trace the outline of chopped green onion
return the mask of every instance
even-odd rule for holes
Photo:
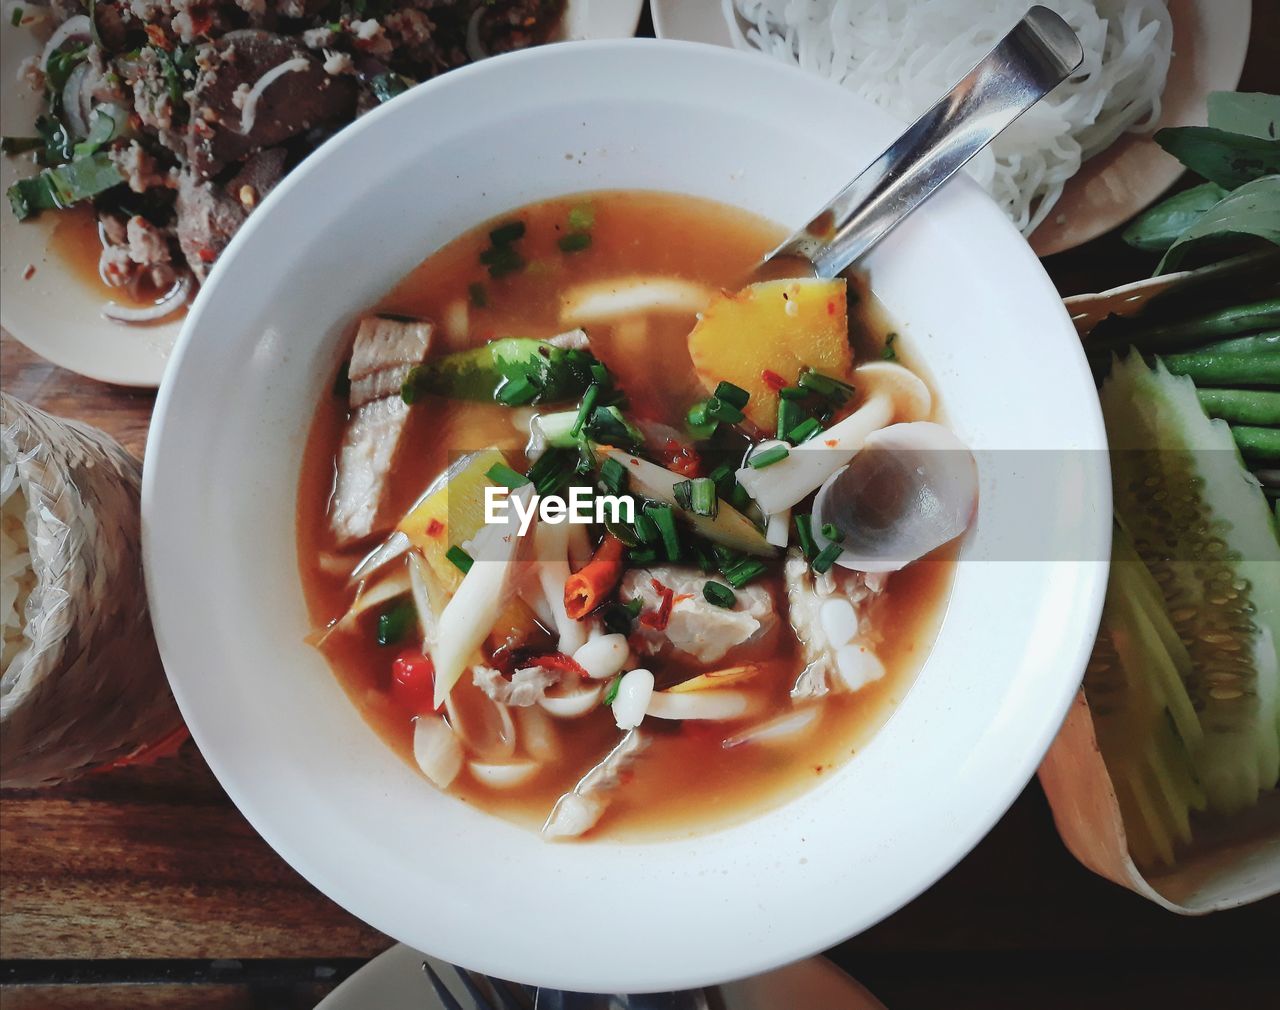
[[[592,362],[589,367],[593,380],[602,387],[607,387],[612,385],[612,377],[606,366],[598,362]]]
[[[641,542],[632,525],[622,522],[616,522],[611,519],[606,518],[604,524],[607,533],[619,540],[626,548],[633,549],[641,546]]]
[[[725,463],[717,467],[709,474],[709,478],[715,485],[721,495],[727,497],[732,491],[735,481],[735,469],[731,464]]]
[[[843,541],[845,534],[837,527],[831,523],[826,523],[821,526],[821,534],[826,540],[838,543]]]
[[[520,406],[530,403],[537,397],[539,390],[527,376],[516,376],[505,381],[496,391],[495,398],[499,403],[509,406]]]
[[[635,548],[630,552],[629,559],[634,566],[643,566],[651,564],[658,560],[658,551],[652,547]]]
[[[714,396],[706,400],[706,414],[708,419],[730,423],[738,423],[745,419],[743,411],[731,403]]]
[[[797,537],[801,551],[806,560],[812,561],[816,555],[817,549],[812,533],[812,517],[808,514],[799,514],[794,516],[794,522],[797,533]]]
[[[479,258],[481,263],[487,266],[488,272],[491,278],[498,279],[523,269],[526,265],[526,261],[511,246],[496,246],[482,252]]]
[[[709,581],[704,584],[703,595],[707,602],[725,609],[730,609],[735,605],[736,596],[732,589],[714,581]]]
[[[488,305],[488,299],[487,290],[483,283],[479,282],[473,282],[468,287],[468,291],[470,304],[476,308],[486,308]]]
[[[593,382],[587,389],[582,400],[573,425],[570,430],[570,434],[575,438],[580,435],[584,426],[594,410],[596,402],[600,394],[600,386]]]
[[[60,209],[90,198],[125,182],[125,177],[106,151],[100,151],[42,171],[37,175],[19,180],[9,187],[6,192],[15,216],[20,222],[44,210]]]
[[[745,407],[749,400],[750,395],[747,390],[727,381],[720,381],[714,392],[714,398],[724,401],[741,410]]]
[[[741,588],[766,570],[764,563],[756,559],[746,559],[722,573],[735,589]]]
[[[549,495],[558,492],[568,481],[575,469],[577,460],[576,451],[560,448],[549,448],[536,460],[527,473],[528,478],[534,485],[539,495]]]
[[[823,431],[822,424],[815,418],[807,418],[788,432],[788,439],[794,444],[801,444]]]
[[[636,598],[625,603],[615,602],[608,604],[601,612],[602,619],[606,629],[614,633],[629,634],[631,630],[632,624],[643,608],[643,600]]]
[[[657,526],[650,516],[643,511],[635,514],[634,525],[637,535],[644,544],[654,544],[659,538],[660,534]]]
[[[616,405],[595,408],[586,426],[587,432],[597,441],[628,447],[633,447],[642,444],[644,439],[642,433],[626,419]]]
[[[781,399],[778,404],[776,433],[778,438],[783,439],[788,438],[791,431],[800,425],[805,418],[802,408],[793,400]]]
[[[700,440],[709,438],[715,433],[719,422],[708,414],[708,401],[700,401],[692,406],[689,410],[686,417],[688,428],[695,439]]]
[[[20,6],[15,6],[12,12],[10,21],[12,26],[16,28],[21,25],[23,14],[23,8]]]
[[[602,700],[602,705],[607,707],[613,704],[617,697],[620,687],[621,675],[613,677],[604,693]]]
[[[704,542],[695,539],[691,545],[691,551],[698,566],[704,574],[709,574],[718,568],[714,557]]]
[[[575,231],[560,237],[557,241],[557,246],[562,252],[570,254],[583,251],[590,247],[592,240],[591,234],[587,232]]]
[[[616,459],[609,456],[601,466],[600,475],[601,481],[612,494],[622,494],[628,489],[630,476],[626,468]]]
[[[891,332],[886,337],[884,347],[882,353],[882,359],[892,361],[897,360],[897,354],[894,345],[898,335],[896,332]]]
[[[526,231],[525,221],[519,219],[503,223],[490,231],[489,238],[492,245],[496,247],[508,245],[524,236]]]
[[[841,554],[843,549],[838,543],[832,543],[818,553],[811,562],[812,569],[819,574],[826,573]]]
[[[492,465],[486,473],[486,477],[495,483],[506,486],[511,491],[530,483],[529,479],[504,463],[499,462]]]
[[[734,484],[727,498],[731,506],[740,512],[746,512],[750,507],[752,503],[752,499],[745,489],[735,480]]]
[[[594,224],[595,219],[593,207],[589,204],[582,204],[571,208],[568,214],[568,223],[571,229],[578,231],[590,229]]]
[[[789,456],[789,451],[785,446],[775,445],[749,456],[748,463],[753,469],[761,469],[772,465]]]
[[[707,517],[716,517],[718,510],[718,499],[716,485],[712,479],[704,477],[692,479],[691,498],[691,510],[696,514]]]
[[[678,506],[687,511],[692,511],[692,493],[693,487],[692,480],[687,479],[674,483],[671,490]]]
[[[809,394],[808,390],[799,386],[788,386],[781,389],[778,394],[782,400],[801,400],[806,398]]]
[[[469,572],[474,562],[470,555],[462,548],[457,545],[453,545],[447,551],[445,555],[446,559],[452,563],[458,569],[465,574]]]
[[[799,385],[825,398],[843,402],[853,391],[851,386],[839,380],[808,368],[801,370],[798,380]]]
[[[675,562],[679,561],[682,555],[680,537],[672,507],[667,505],[653,505],[645,507],[644,514],[652,519],[660,534],[664,552],[668,560]]]
[[[389,646],[403,639],[417,619],[416,610],[411,598],[391,602],[379,615],[377,622],[376,641],[379,646]]]

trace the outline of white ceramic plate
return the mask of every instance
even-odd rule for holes
[[[884,1010],[883,1005],[863,987],[825,959],[813,958],[774,971],[719,987],[724,1010]],[[424,976],[422,964],[425,959],[452,986],[456,979],[448,965],[403,945],[396,945],[372,960],[340,985],[315,1008],[322,1010],[444,1010]],[[464,993],[459,983],[454,994],[462,1000]]]
[[[1161,149],[1148,135],[1125,135],[1105,151],[1084,163],[1079,173],[1069,182],[1052,214],[1029,238],[1032,246],[1041,257],[1073,248],[1124,223],[1160,196],[1184,172],[1180,163]],[[1174,26],[1174,50],[1157,128],[1205,124],[1207,94],[1213,91],[1234,89],[1240,78],[1248,45],[1251,13],[1250,0],[1168,0]],[[719,0],[651,0],[655,31],[659,37],[703,42],[725,46],[732,45]]]
[[[317,400],[327,393],[351,321],[432,250],[479,222],[529,201],[586,190],[638,187],[712,197],[793,225],[807,217],[896,132],[895,123],[845,92],[745,53],[680,43],[632,40],[556,46],[496,58],[434,80],[352,125],[283,182],[235,239],[187,320],[156,408],[143,482],[144,539],[153,622],[177,700],[212,770],[252,824],[307,879],[353,913],[407,945],[499,977],[589,992],[682,988],[755,974],[823,950],[891,913],[943,874],[992,826],[1029,779],[1063,719],[1093,642],[1105,587],[1110,508],[1104,432],[1091,376],[1070,320],[1034,254],[982,193],[961,179],[906,222],[867,260],[874,286],[940,388],[958,435],[977,450],[1022,449],[1035,480],[983,467],[980,510],[933,653],[890,721],[856,757],[795,801],[717,833],[646,843],[555,844],[435,791],[367,728],[320,656],[302,642],[308,629],[296,558],[296,491],[303,444]],[[1057,553],[994,562],[1019,525]]]
[[[25,223],[16,222],[6,199],[0,204],[0,324],[19,341],[59,366],[102,381],[128,386],[158,388],[182,320],[147,326],[124,326],[102,317],[103,291],[69,275],[62,259],[50,246],[58,215],[47,213]],[[7,19],[0,29],[0,130],[4,136],[30,136],[42,104],[39,95],[18,82],[18,67],[26,57],[39,53],[48,32],[10,26]],[[562,31],[566,40],[608,39],[634,35],[644,0],[568,0]],[[17,179],[35,172],[28,159],[0,156],[0,193]],[[36,269],[28,278],[29,266]]]

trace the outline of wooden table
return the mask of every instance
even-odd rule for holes
[[[250,828],[218,785],[195,747],[188,743],[176,758],[151,767],[117,770],[43,792],[9,791],[0,798],[0,979],[5,1010],[177,1007],[206,1010],[310,1008],[340,980],[390,944],[389,939],[347,914],[304,882]],[[1275,1008],[1279,899],[1197,920],[1173,916],[1086,871],[1071,858],[1056,835],[1043,794],[1033,781],[987,838],[937,885],[886,921],[829,952],[832,958],[877,994],[891,1010],[1115,1008]],[[47,364],[5,334],[0,339],[2,388],[57,414],[97,424],[141,456],[154,395],[98,384]],[[1097,290],[1148,274],[1152,264],[1110,236],[1046,262],[1062,294]],[[1250,58],[1240,90],[1280,91],[1280,3],[1264,0],[1257,5]]]

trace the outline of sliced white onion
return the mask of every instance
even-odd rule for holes
[[[112,321],[128,324],[139,324],[159,321],[175,313],[190,303],[195,287],[195,282],[192,274],[184,272],[171,289],[152,305],[135,307],[122,305],[112,300],[102,308],[102,315]]]
[[[821,712],[816,704],[809,704],[792,710],[752,727],[725,740],[722,746],[727,749],[750,743],[771,743],[780,742],[797,735],[813,726]]]
[[[510,789],[525,783],[535,775],[540,768],[539,763],[529,760],[499,763],[474,761],[469,762],[468,769],[479,784],[494,789]]]
[[[765,538],[768,543],[777,547],[784,548],[788,546],[790,532],[791,510],[787,509],[781,512],[769,515],[767,519]]]
[[[484,47],[479,34],[479,24],[485,10],[485,4],[479,4],[469,17],[465,35],[465,46],[469,59],[477,62],[486,58],[490,55]]]
[[[721,690],[682,693],[654,692],[647,707],[647,715],[667,720],[697,720],[720,721],[737,719],[747,715],[751,707],[751,697],[740,691],[725,689]]]
[[[623,675],[619,683],[615,698],[611,707],[618,728],[626,731],[639,726],[645,716],[654,692],[655,676],[647,669],[634,669]]]
[[[240,133],[247,136],[253,129],[256,119],[257,106],[266,90],[278,79],[288,73],[305,71],[312,65],[307,58],[299,56],[284,61],[266,72],[253,84],[246,96],[241,111]]]
[[[412,588],[409,574],[407,568],[391,572],[371,585],[362,585],[349,609],[336,624],[344,626],[350,624],[367,611],[400,596],[410,593]]]
[[[91,130],[90,121],[91,104],[85,88],[86,81],[92,69],[88,61],[84,60],[78,63],[68,75],[61,94],[63,114],[73,139],[78,141],[87,138]]]
[[[560,320],[563,325],[579,326],[609,322],[643,313],[657,313],[693,315],[705,308],[713,296],[712,289],[697,283],[673,277],[631,275],[624,277],[585,283],[571,288],[562,295],[560,305]]]
[[[569,617],[564,602],[566,583],[570,576],[570,567],[568,559],[568,543],[570,523],[558,523],[540,522],[534,532],[538,581],[547,607],[551,611],[552,623],[558,635],[558,650],[571,656],[586,643],[587,632],[584,624]]]
[[[87,43],[92,41],[92,27],[87,15],[80,14],[70,17],[54,30],[43,48],[40,63],[41,69],[47,70],[49,59],[68,41],[74,39],[80,39]]]
[[[454,691],[445,701],[444,707],[456,735],[474,752],[484,759],[495,761],[506,760],[514,755],[516,747],[516,729],[509,707],[495,701],[477,689],[473,700],[475,707],[471,712],[465,711]]]
[[[588,641],[572,654],[572,658],[592,679],[603,680],[616,676],[625,666],[631,652],[626,636],[618,633],[611,633],[597,636]]]
[[[434,576],[425,560],[416,551],[408,555],[408,568],[412,595],[417,613],[422,637],[422,652],[427,655],[436,639],[438,623],[438,601],[444,595],[434,581]]]
[[[561,754],[561,748],[554,724],[546,712],[535,705],[516,709],[514,714],[518,727],[521,745],[526,753],[533,759],[544,763],[557,760]]]
[[[856,642],[839,648],[836,653],[836,667],[845,690],[855,691],[885,676],[885,668],[875,653],[864,645]]]
[[[591,686],[585,686],[570,694],[562,695],[545,695],[538,704],[553,717],[561,719],[576,719],[588,714],[599,706],[603,691],[603,685],[596,684]]]
[[[351,582],[365,577],[376,569],[402,555],[412,546],[412,540],[402,531],[396,530],[381,544],[360,561],[349,576]]]
[[[463,762],[463,747],[446,721],[430,714],[417,717],[415,724],[413,746],[415,760],[423,774],[437,787],[444,789],[451,785],[462,768]]]

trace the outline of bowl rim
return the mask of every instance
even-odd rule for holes
[[[178,647],[168,638],[170,603],[163,591],[176,577],[161,557],[163,460],[167,453],[167,419],[173,411],[177,375],[227,271],[260,230],[273,224],[269,209],[285,201],[335,149],[357,145],[386,119],[409,116],[412,109],[466,88],[473,77],[500,72],[536,72],[539,65],[602,56],[661,60],[667,55],[706,62],[709,74],[716,63],[749,65],[753,75],[785,78],[788,85],[830,90],[874,119],[888,117],[845,92],[794,69],[754,55],[702,44],[669,40],[625,39],[547,45],[470,65],[426,83],[367,115],[331,139],[284,180],[242,228],[216,265],[185,321],[153,413],[142,491],[143,535],[147,580],[161,651],[169,671],[178,669]],[[771,969],[826,948],[879,922],[932,886],[985,836],[1026,786],[1052,742],[1078,688],[1078,679],[1064,676],[1056,697],[1045,700],[1034,735],[1021,738],[1022,750],[998,790],[993,787],[982,802],[982,812],[936,844],[931,857],[910,882],[897,889],[893,900],[871,909],[849,909],[822,928],[815,925],[802,936],[773,937],[767,949],[746,949],[709,967],[669,970],[648,980],[665,989],[709,984]],[[182,676],[169,672],[174,695],[210,769],[245,818],[285,861],[329,898],[359,918],[367,904],[348,879],[329,873],[309,847],[288,836],[270,810],[260,807],[224,761],[185,688]],[[1073,602],[1082,621],[1068,654],[1059,661],[1062,668],[1082,672],[1101,616],[1108,564],[1101,560],[1075,578]],[[1022,257],[1041,284],[1043,297],[1059,303],[1063,337],[1075,334],[1057,293],[1032,250],[976,185],[963,178],[952,183],[958,198],[988,207],[993,229],[1003,229],[1010,256]],[[607,987],[600,979],[584,982],[583,975],[548,977],[535,957],[524,957],[526,978],[562,988]],[[1078,431],[1089,449],[1106,449],[1106,440],[1097,400],[1077,418]],[[1111,528],[1109,506],[1089,526],[1089,545],[1106,558]],[[1088,475],[1095,489],[1111,494],[1105,453],[1093,452]],[[1094,386],[1082,348],[1076,360],[1075,380]],[[494,973],[495,964],[479,956],[467,959],[468,966]],[[415,937],[394,933],[395,938],[414,946]]]

